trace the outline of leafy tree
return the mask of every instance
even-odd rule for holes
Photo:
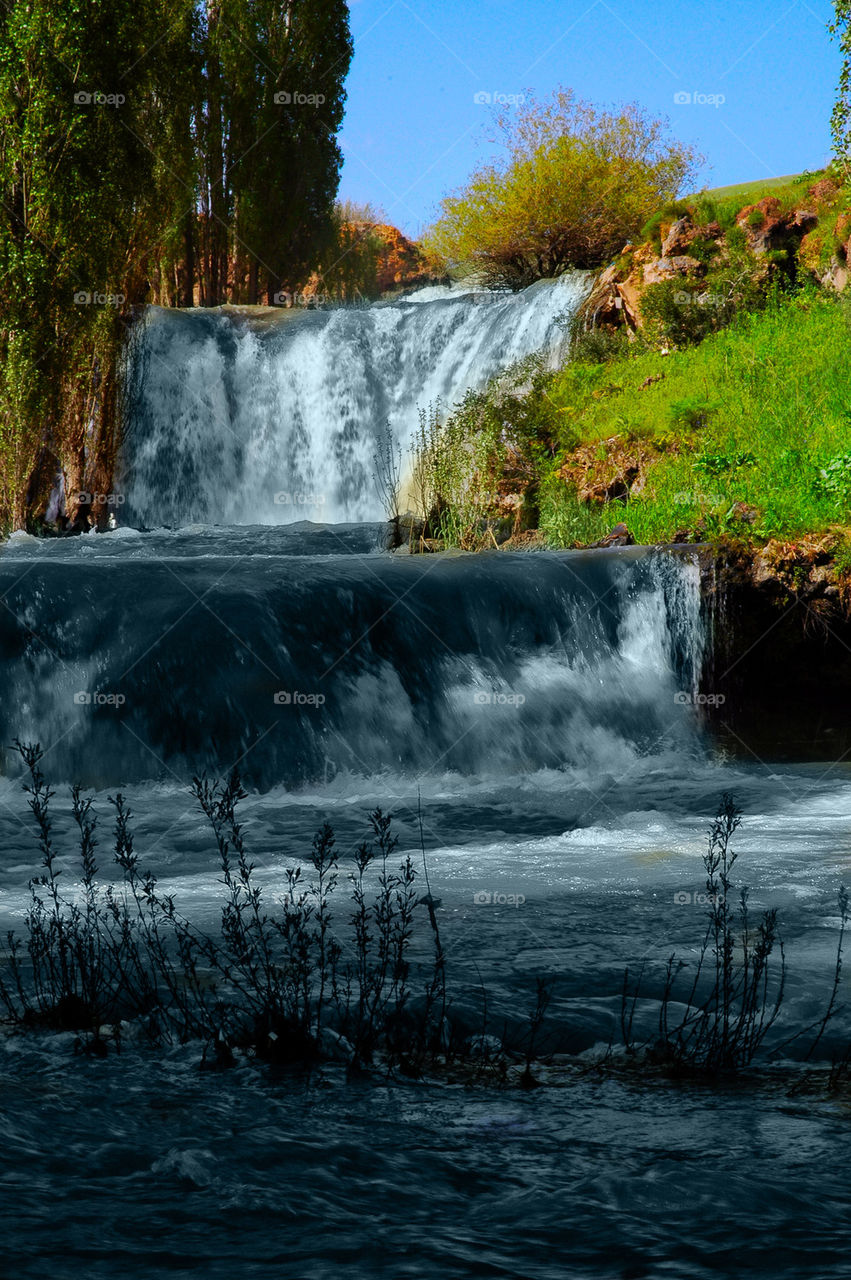
[[[835,20],[830,26],[830,32],[838,41],[842,57],[837,99],[831,117],[831,133],[838,163],[847,179],[851,170],[851,0],[834,0]]]
[[[321,292],[343,302],[376,298],[379,293],[378,273],[383,243],[377,228],[386,224],[386,216],[379,210],[347,200],[336,202],[332,213],[333,239],[320,260],[318,270]]]
[[[443,199],[441,216],[426,237],[426,245],[454,267],[476,274],[490,285],[519,287],[539,278],[556,276],[569,267],[594,267],[614,255],[629,237],[635,236],[657,206],[671,200],[695,174],[700,161],[694,150],[669,137],[664,120],[652,118],[633,104],[605,111],[577,98],[572,90],[560,89],[542,103],[530,95],[513,114],[504,110],[495,119],[506,153],[502,162],[486,165],[475,172],[464,189]]]
[[[120,315],[132,292],[144,287],[146,248],[156,241],[169,212],[156,189],[157,162],[147,139],[161,123],[166,87],[159,75],[167,65],[172,40],[164,19],[173,19],[184,0],[111,0],[107,3],[77,0],[10,0],[0,14],[0,357],[0,519],[5,524],[23,519],[27,484],[41,450],[63,452],[79,485],[94,456],[108,456],[113,443],[117,351],[123,332]],[[159,60],[148,58],[149,49],[160,42]]]
[[[305,278],[334,237],[332,213],[342,159],[336,136],[342,120],[345,98],[343,83],[353,52],[344,0],[296,0],[283,6],[279,0],[209,0],[201,23],[202,99],[198,119],[201,298],[212,305],[231,297],[244,302],[272,301],[276,292]]]

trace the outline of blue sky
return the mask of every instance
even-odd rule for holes
[[[833,6],[826,0],[728,0],[723,4],[692,0],[353,0],[350,6],[355,55],[347,84],[348,104],[341,139],[345,160],[340,196],[382,206],[391,221],[413,236],[434,218],[441,195],[461,185],[474,167],[495,152],[488,140],[489,107],[475,100],[477,95],[518,95],[530,90],[542,97],[560,83],[599,105],[633,101],[670,119],[672,130],[707,156],[704,183],[713,186],[817,168],[829,158],[829,118],[839,71],[839,56],[826,30]]]

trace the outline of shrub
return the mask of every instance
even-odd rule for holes
[[[428,248],[450,264],[495,286],[521,287],[536,279],[557,275],[569,267],[593,267],[615,256],[627,240],[636,235],[651,213],[673,198],[694,172],[699,160],[693,149],[668,137],[664,121],[652,118],[633,104],[608,112],[579,99],[571,90],[559,89],[544,103],[531,98],[514,111],[496,117],[506,152],[505,160],[477,169],[464,189],[443,199],[440,217],[424,239]]]
[[[307,883],[299,866],[286,870],[286,889],[277,904],[268,907],[257,883],[238,816],[238,803],[245,795],[236,772],[223,785],[196,778],[191,790],[211,826],[217,847],[224,891],[219,937],[205,936],[177,912],[173,899],[160,893],[155,876],[141,870],[133,845],[129,811],[121,795],[115,796],[114,861],[122,876],[120,885],[100,885],[96,860],[96,817],[76,786],[72,791],[73,815],[79,831],[80,883],[62,892],[49,808],[53,794],[42,773],[40,747],[18,745],[30,776],[25,786],[38,833],[43,868],[31,883],[31,903],[24,920],[24,938],[8,934],[8,970],[0,973],[0,1002],[13,1024],[79,1030],[89,1051],[104,1052],[103,1026],[139,1018],[152,1042],[201,1036],[215,1054],[216,1065],[228,1065],[236,1045],[267,1060],[302,1062],[320,1054],[329,1031],[353,1062],[368,1062],[379,1047],[391,1061],[419,1061],[439,1039],[444,1016],[443,958],[433,901],[428,896],[429,920],[436,943],[434,971],[426,976],[419,1017],[402,1024],[412,989],[408,953],[420,900],[410,857],[395,866],[396,843],[389,816],[376,809],[370,816],[370,837],[357,848],[352,875],[354,961],[346,966],[331,907],[340,877],[334,834],[327,822],[316,833],[308,859],[313,874]],[[368,887],[367,874],[375,861],[374,888]]]
[[[694,970],[684,985],[678,982],[687,966],[672,955],[667,962],[659,1013],[659,1036],[647,1054],[650,1062],[710,1075],[749,1066],[762,1048],[781,1011],[785,993],[786,973],[785,953],[775,908],[766,910],[755,925],[750,913],[747,886],[739,890],[738,906],[734,906],[733,870],[737,857],[730,844],[741,823],[741,813],[730,795],[724,795],[713,823],[703,861],[706,874],[705,889],[709,905],[707,928]],[[848,921],[848,897],[843,887],[839,893],[841,925],[832,992],[823,1018],[779,1045],[778,1049],[816,1028],[817,1034],[810,1046],[809,1057],[820,1040],[836,1006],[845,929]],[[642,979],[630,989],[629,970],[625,972],[622,1005],[622,1032],[628,1052],[636,1052],[631,1030]]]
[[[663,225],[670,224],[686,215],[691,211],[691,207],[686,200],[667,202],[663,207],[655,212],[645,224],[641,231],[641,239],[649,243],[655,243],[657,247],[661,249],[661,231]]]

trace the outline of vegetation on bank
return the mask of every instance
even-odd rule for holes
[[[51,809],[53,792],[42,773],[40,748],[18,744],[29,775],[25,784],[41,855],[21,933],[9,932],[0,965],[0,1020],[19,1031],[76,1031],[78,1052],[104,1057],[127,1037],[155,1046],[193,1041],[204,1045],[202,1067],[225,1070],[242,1057],[293,1067],[331,1059],[357,1071],[369,1068],[415,1076],[437,1073],[534,1086],[537,1068],[552,1053],[553,1027],[547,1021],[557,975],[539,976],[527,1019],[499,1024],[482,987],[480,1022],[455,1003],[439,921],[441,903],[430,892],[423,848],[424,894],[411,855],[400,855],[390,816],[378,809],[369,815],[369,834],[343,862],[331,826],[322,824],[303,863],[284,870],[276,897],[259,886],[237,810],[244,793],[235,774],[223,785],[196,779],[191,790],[212,831],[223,888],[220,928],[208,934],[182,914],[135,851],[130,812],[120,793],[114,799],[113,862],[118,881],[103,881],[97,863],[97,815],[79,787],[71,788],[79,856],[78,881],[63,880]],[[772,1045],[770,1034],[783,1009],[788,969],[776,909],[752,915],[746,888],[735,885],[732,843],[742,815],[728,795],[723,797],[711,830],[704,860],[707,927],[693,959],[643,963],[636,978],[626,970],[621,1001],[622,1058],[644,1068],[711,1077],[738,1070],[804,1041],[810,1059],[836,1012],[848,907],[846,890],[839,891],[840,926],[834,975],[822,1016]],[[834,1061],[831,1083],[844,1082],[851,1064],[851,1046]],[[424,927],[427,959],[414,959],[413,943]],[[347,914],[338,911],[343,876],[349,885]]]
[[[623,522],[637,542],[704,541],[732,533],[758,540],[789,538],[851,524],[851,350],[848,304],[813,288],[788,296],[776,294],[761,311],[748,314],[694,346],[673,350],[612,335],[608,355],[594,345],[601,335],[587,334],[594,359],[583,358],[581,337],[576,358],[553,374],[534,361],[513,369],[464,401],[441,426],[438,412],[424,417],[414,470],[421,473],[418,505],[430,513],[425,535],[472,550],[532,530],[552,546],[569,547],[596,543]]]
[[[427,545],[478,548],[532,540],[559,547],[594,545],[618,528],[622,537],[642,543],[708,541],[733,537],[753,544],[830,532],[838,552],[851,540],[851,351],[848,302],[842,293],[851,247],[851,190],[835,173],[820,172],[731,191],[706,192],[662,206],[600,276],[571,328],[569,362],[553,372],[540,360],[526,360],[445,413],[439,404],[427,407],[414,442],[412,494]]]

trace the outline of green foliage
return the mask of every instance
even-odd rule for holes
[[[736,502],[745,504],[760,513],[751,530],[756,537],[793,537],[808,531],[820,531],[848,516],[847,467],[847,388],[851,380],[851,348],[843,304],[830,296],[805,293],[772,301],[762,312],[741,316],[733,326],[708,337],[702,344],[664,356],[651,352],[600,366],[569,366],[552,377],[548,395],[583,443],[593,443],[644,424],[657,433],[647,437],[657,451],[644,486],[616,516],[611,509],[579,503],[574,490],[556,475],[562,454],[542,473],[540,528],[555,546],[598,540],[621,518],[639,542],[668,541],[679,529],[700,527],[704,537],[728,530]],[[679,407],[687,403],[711,411],[699,432],[699,454],[695,456],[693,429]],[[669,423],[667,447],[662,450],[658,424]],[[619,387],[608,396],[598,395],[602,386]],[[662,373],[665,378],[648,387],[641,384]]]
[[[509,368],[481,391],[469,391],[447,416],[439,403],[420,411],[420,423],[412,444],[411,492],[418,512],[427,517],[428,534],[469,550],[491,540],[486,527],[497,507],[501,482],[511,480],[510,489],[524,488],[529,502],[536,501],[537,477],[558,446],[571,448],[577,440],[570,423],[558,410],[549,395],[550,375],[538,357],[530,357]]]
[[[700,454],[693,463],[693,469],[715,478],[725,473],[756,464],[756,458],[749,450],[731,455],[727,454]]]
[[[662,121],[651,118],[633,105],[606,112],[578,99],[571,90],[559,89],[544,103],[531,98],[511,113],[496,118],[506,150],[505,160],[480,167],[462,190],[443,199],[441,215],[424,240],[428,249],[454,267],[473,273],[491,285],[519,287],[539,278],[555,276],[570,266],[593,266],[613,257],[659,205],[673,198],[696,169],[698,158],[692,149],[668,138]]]
[[[718,403],[710,401],[701,396],[689,396],[671,402],[668,408],[668,420],[672,426],[685,429],[686,431],[697,430],[705,427],[711,415],[720,407]]]
[[[831,132],[837,165],[846,180],[851,172],[851,0],[834,0],[834,20],[830,27],[830,32],[838,42],[842,59],[836,100],[831,117]]]
[[[199,275],[203,301],[214,306],[228,298],[253,304],[262,298],[271,303],[278,291],[301,284],[334,238],[332,211],[343,156],[335,137],[342,122],[345,98],[343,84],[352,54],[347,5],[341,0],[304,0],[282,7],[278,0],[224,0],[203,9],[198,36],[199,95],[191,118],[198,165],[199,237]]]
[[[851,453],[844,453],[834,457],[823,467],[819,469],[816,484],[818,491],[830,500],[840,509],[847,510],[851,504]]]
[[[689,213],[691,207],[688,201],[681,200],[667,202],[650,217],[641,230],[641,239],[649,243],[655,243],[657,247],[661,249],[661,230],[663,225],[669,225]]]
[[[318,264],[322,292],[340,303],[374,299],[379,295],[378,270],[383,243],[375,227],[387,221],[383,214],[368,205],[362,206],[347,201],[336,203],[332,215],[333,239],[321,257]]]
[[[726,234],[726,253],[717,256],[711,241],[704,242],[707,251],[702,254],[709,266],[700,280],[665,280],[646,288],[641,299],[641,311],[650,333],[655,334],[658,341],[679,346],[697,344],[709,335],[727,327],[736,315],[758,310],[767,303],[776,287],[773,273],[783,260],[769,254],[757,261],[748,250],[744,229],[736,227]],[[699,246],[697,256],[702,256]]]
[[[631,346],[630,336],[623,325],[617,329],[599,328],[586,330],[577,325],[571,337],[571,355],[574,360],[592,363],[605,363],[615,357],[629,354]]]

